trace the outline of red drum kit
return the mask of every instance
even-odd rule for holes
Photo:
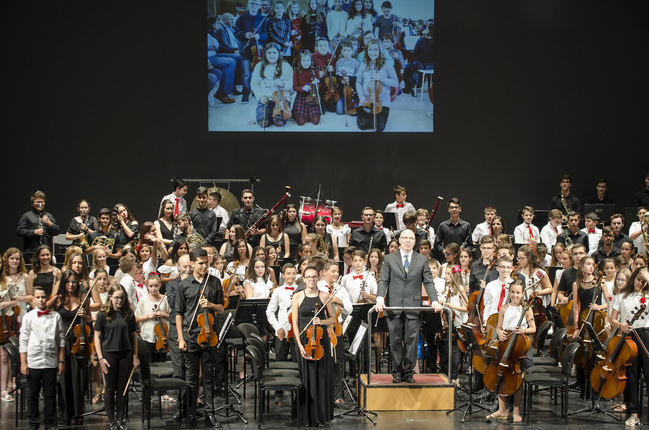
[[[332,218],[332,208],[338,201],[326,200],[318,202],[317,200],[310,197],[300,196],[300,203],[298,215],[300,220],[306,225],[311,226],[313,223],[316,216],[316,203],[317,205],[317,216],[323,216],[330,225]]]

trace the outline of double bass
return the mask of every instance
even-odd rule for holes
[[[606,357],[598,362],[591,372],[589,377],[591,386],[600,396],[606,399],[611,399],[623,393],[627,384],[626,368],[631,365],[637,354],[637,345],[628,334],[624,333],[617,327],[611,334],[606,344]],[[643,296],[640,300],[640,304],[631,320],[626,321],[628,325],[632,326],[635,321],[643,315],[646,309],[646,300]]]
[[[485,387],[489,390],[497,394],[504,395],[512,395],[519,389],[522,382],[523,374],[520,365],[520,359],[524,358],[531,346],[531,342],[528,336],[524,334],[519,334],[514,331],[508,331],[506,341],[499,343],[499,353],[494,361],[485,370],[483,379]],[[531,299],[523,308],[517,327],[521,326],[527,312],[533,303]],[[534,299],[534,292],[530,297]]]

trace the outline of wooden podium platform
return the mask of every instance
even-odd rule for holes
[[[395,411],[418,410],[443,411],[452,410],[455,406],[455,386],[449,382],[447,376],[443,374],[414,374],[415,383],[404,383],[396,384],[392,382],[392,374],[376,374],[371,376],[371,384],[367,385],[367,375],[363,374],[360,378],[360,386],[358,390],[360,398],[360,403],[365,409],[373,411]]]

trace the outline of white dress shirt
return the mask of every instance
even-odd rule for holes
[[[646,249],[644,244],[643,235],[644,234],[640,234],[637,238],[633,240],[634,246],[638,249],[638,253],[646,253]],[[630,225],[629,232],[629,236],[637,232],[642,230],[642,226],[640,221],[635,221]],[[591,239],[589,238],[589,244]]]
[[[490,226],[487,221],[484,221],[476,226],[472,234],[472,242],[475,244],[479,244],[480,239],[484,236],[490,235]]]
[[[224,208],[219,205],[216,206],[216,207],[212,209],[216,216],[222,218],[218,231],[221,233],[225,232],[227,224],[228,224],[229,218],[228,212]]]
[[[595,232],[588,232],[588,228],[584,228],[580,230],[588,235],[589,247],[588,255],[591,255],[597,251],[599,244],[599,242],[602,236],[602,230],[598,228],[595,228]]]
[[[27,353],[27,364],[29,368],[36,369],[54,368],[58,367],[59,348],[65,347],[65,340],[61,316],[57,312],[50,310],[47,315],[38,316],[39,309],[33,309],[23,317],[20,331],[19,342],[19,353]]]
[[[162,202],[164,202],[164,200],[170,200],[174,205],[174,211],[175,209],[176,199],[178,198],[179,211],[179,215],[180,214],[187,212],[187,204],[186,200],[182,197],[177,197],[172,193],[165,196],[161,199],[160,207],[158,213],[159,214],[162,208]],[[157,218],[157,213],[156,216]]]
[[[505,296],[501,306],[508,303],[509,290],[509,286],[513,281],[511,278],[503,282],[499,279],[490,282],[486,285],[484,293],[484,301],[483,324],[492,315],[498,313],[498,306],[500,299],[503,284],[505,284]]]
[[[341,285],[336,283],[332,287],[331,291],[336,290],[334,297],[337,297],[341,299],[343,303],[342,306],[343,312],[341,312],[341,321],[343,314],[347,315],[353,312],[353,304],[347,291],[344,287],[337,288]],[[317,284],[319,291],[330,293],[330,287],[324,280],[320,280]]]
[[[282,328],[288,333],[290,330],[290,324],[288,320],[288,315],[291,309],[292,303],[292,296],[297,286],[297,284],[290,285],[284,284],[274,289],[266,310],[266,314],[268,322],[274,329],[276,334]]]
[[[352,270],[350,273],[344,276],[341,281],[343,288],[346,289],[352,303],[358,303],[361,298],[360,293],[364,282],[365,284],[364,291],[375,296],[378,288],[376,280],[368,271],[364,271],[359,275]],[[357,276],[357,280],[353,278]],[[363,278],[358,278],[360,276]]]
[[[548,247],[548,252],[551,253],[552,247],[556,244],[558,235],[561,233],[561,225],[554,226],[548,222],[542,229],[540,233],[541,241],[543,243]]]
[[[168,314],[171,310],[165,295],[160,302],[155,302],[148,296],[139,301],[135,309],[135,315],[138,316],[146,315],[158,311]],[[139,323],[141,336],[143,340],[150,343],[154,343],[157,341],[157,337],[155,333],[155,327],[158,323],[158,319],[154,319],[152,320],[147,320]],[[168,326],[169,322],[168,318],[161,318],[162,322]]]
[[[273,285],[271,280],[266,281],[262,278],[258,278],[255,282],[248,279],[244,281],[244,286],[249,285],[252,289],[252,296],[245,298],[252,299],[265,299],[269,297],[272,286]]]
[[[411,203],[403,201],[403,207],[397,208],[397,202],[395,201],[387,205],[384,212],[395,213],[396,217],[397,230],[401,230],[405,229],[405,225],[402,219],[403,215],[408,211],[415,211],[414,207]]]
[[[136,308],[139,301],[145,297],[148,293],[146,287],[143,283],[139,283],[129,274],[124,274],[118,283],[123,286],[126,291],[128,299],[132,309]]]
[[[378,227],[377,225],[377,228],[383,232],[385,234],[386,238],[386,243],[389,243],[392,239],[392,232],[387,228],[382,227],[384,226]]]
[[[535,241],[540,241],[540,233],[537,227],[533,224],[522,223],[515,228],[514,233],[514,244],[529,244],[530,234],[530,227],[532,231],[532,236]]]

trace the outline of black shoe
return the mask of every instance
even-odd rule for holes
[[[403,382],[410,383],[415,383],[415,380],[413,374],[407,374],[409,375],[404,375],[403,380]]]
[[[29,427],[30,430],[38,430],[39,428],[39,423],[35,423],[37,424],[30,424]],[[46,429],[48,428],[46,425]]]
[[[218,94],[214,96],[223,103],[226,104],[230,104],[235,102],[235,100],[231,98],[227,95],[218,95]]]
[[[181,415],[180,411],[173,416],[173,420],[177,421],[181,421],[186,418],[187,415],[186,412],[183,412]]]
[[[245,94],[245,92],[242,97],[241,102],[245,104],[249,102],[249,94]]]
[[[196,422],[196,417],[191,415],[188,415],[183,422],[183,425],[186,427],[196,427],[197,421]]]
[[[117,430],[127,430],[128,428],[126,419],[121,419],[123,420],[117,421]]]
[[[106,428],[106,430],[117,430],[117,426],[115,422],[108,422]]]
[[[47,425],[47,423],[44,428],[46,429],[44,430],[57,430],[57,426],[54,424]]]
[[[401,375],[397,374],[394,374],[393,377],[393,383],[401,383],[402,381]]]
[[[216,428],[220,428],[222,427],[220,423],[216,420],[216,418],[213,414],[209,413],[205,415],[205,424],[209,427]]]
[[[241,95],[244,93],[241,91],[236,90],[238,89],[234,89],[232,94],[235,95]]]

